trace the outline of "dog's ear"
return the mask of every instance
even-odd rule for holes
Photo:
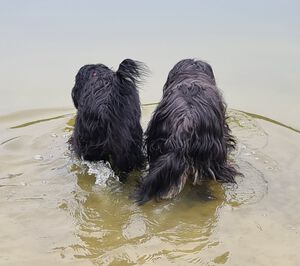
[[[148,75],[149,71],[147,67],[144,63],[130,59],[126,59],[121,62],[121,63],[116,73],[117,75],[120,79],[124,79],[130,81],[135,84],[136,84],[142,81],[142,77]]]
[[[78,107],[80,100],[81,94],[84,87],[84,86],[89,79],[92,72],[91,71],[95,69],[95,65],[91,64],[89,64],[81,67],[76,75],[75,80],[75,84],[72,90],[72,94],[71,94],[75,108],[78,109]]]
[[[215,80],[215,78],[213,70],[210,64],[206,63],[205,66],[204,71],[214,82]]]
[[[71,96],[72,96],[73,103],[76,109],[78,109],[78,97],[79,99],[78,93],[78,89],[75,85],[72,90]]]
[[[75,79],[75,83],[71,94],[74,105],[77,110],[78,108],[78,104],[82,88],[84,84],[84,80],[83,75],[85,72],[85,70],[86,66],[83,66],[78,72],[76,75]]]

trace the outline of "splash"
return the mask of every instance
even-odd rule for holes
[[[91,175],[95,175],[96,179],[94,184],[99,185],[105,187],[108,183],[109,180],[114,180],[119,181],[119,179],[117,175],[115,175],[115,174],[111,167],[109,162],[102,161],[94,162],[82,161],[81,164],[86,165],[88,169],[87,168],[87,173]]]

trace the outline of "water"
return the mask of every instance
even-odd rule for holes
[[[221,265],[300,265],[300,200],[299,196],[300,178],[300,89],[300,32],[299,1],[191,1],[187,2],[174,0],[143,2],[135,0],[129,2],[113,1],[30,1],[1,1],[0,20],[0,73],[0,265]],[[155,105],[150,104],[159,101],[167,73],[176,62],[183,58],[194,57],[206,60],[211,64],[229,107],[229,124],[238,140],[238,149],[231,155],[245,175],[237,178],[237,185],[224,185],[209,182],[200,187],[189,186],[174,200],[137,206],[130,199],[136,180],[146,172],[133,172],[126,183],[122,184],[106,162],[90,163],[79,160],[70,152],[67,141],[73,129],[75,112],[70,95],[76,73],[83,64],[100,62],[116,69],[121,61],[128,57],[146,62],[152,71],[140,91],[143,108],[142,122],[145,129]]]
[[[28,109],[46,107],[60,107],[72,106],[70,95],[70,91],[74,83],[75,74],[82,65],[89,63],[103,63],[116,69],[122,60],[128,57],[146,62],[151,69],[152,73],[141,91],[142,102],[146,104],[158,101],[168,72],[175,63],[184,58],[195,57],[205,60],[212,64],[218,83],[222,89],[230,106],[237,109],[266,116],[300,129],[300,109],[299,100],[300,69],[299,65],[300,51],[300,19],[299,14],[300,2],[296,0],[234,1],[202,1],[192,0],[187,3],[177,0],[155,1],[146,2],[135,0],[129,2],[117,1],[58,1],[29,1],[2,1],[0,12],[0,31],[1,35],[0,52],[1,93],[5,95],[5,99],[1,99],[0,113],[8,113]]]
[[[42,109],[15,113],[0,117],[1,126],[0,153],[1,166],[0,175],[0,240],[0,265],[55,265],[59,264],[86,265],[116,265],[149,264],[168,265],[174,262],[178,265],[198,264],[204,265],[226,264],[231,265],[297,265],[299,261],[297,247],[300,238],[299,213],[300,201],[298,195],[300,166],[299,162],[300,136],[298,132],[235,110],[230,110],[230,125],[238,139],[238,149],[233,155],[245,177],[239,177],[236,185],[221,185],[214,182],[207,183],[200,187],[187,187],[179,197],[171,201],[151,202],[141,207],[134,204],[129,198],[136,180],[142,173],[133,173],[126,184],[120,183],[110,170],[109,166],[101,162],[94,164],[83,162],[75,158],[69,150],[67,142],[74,123],[73,109]],[[143,124],[145,125],[154,107],[150,105],[143,107]]]

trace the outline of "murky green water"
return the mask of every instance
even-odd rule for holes
[[[154,265],[177,265],[296,266],[300,265],[300,103],[300,66],[300,1],[293,0],[211,1],[190,0],[138,1],[62,1],[58,0],[44,1],[27,0],[23,1],[1,1],[0,16],[0,251],[0,265]],[[184,58],[197,58],[208,61],[213,67],[218,85],[223,92],[229,107],[243,111],[230,110],[230,126],[238,139],[238,149],[233,155],[245,177],[238,177],[237,186],[207,183],[200,187],[187,187],[175,200],[137,206],[128,198],[140,173],[133,173],[126,184],[119,183],[105,163],[91,164],[74,159],[66,143],[73,127],[75,113],[70,94],[76,72],[83,65],[89,63],[102,63],[115,69],[125,57],[145,62],[152,71],[140,89],[141,103],[147,104],[159,101],[167,74],[176,62]],[[143,122],[145,128],[154,106],[143,105]]]
[[[296,131],[260,117],[251,116],[240,111],[230,110],[230,125],[238,140],[238,149],[233,155],[245,177],[239,177],[237,186],[231,185],[221,185],[214,182],[205,183],[200,187],[186,187],[181,195],[172,201],[152,202],[141,207],[134,204],[128,197],[133,190],[134,182],[141,173],[133,173],[127,184],[121,184],[113,176],[107,177],[110,173],[105,165],[81,162],[72,156],[66,142],[72,130],[74,119],[74,109],[43,109],[15,113],[0,117],[0,240],[0,265],[132,265],[136,264],[157,265],[300,265],[298,250],[300,243],[300,199],[299,195],[300,179],[300,133]],[[143,124],[146,125],[154,106],[143,106]]]

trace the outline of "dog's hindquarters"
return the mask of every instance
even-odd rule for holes
[[[114,132],[114,136],[110,142],[110,149],[112,162],[114,167],[121,171],[125,172],[129,172],[134,169],[138,169],[142,167],[145,161],[145,157],[142,151],[142,136],[143,132],[141,127],[139,123],[137,122],[134,127],[132,127],[120,122],[118,128],[115,128]]]
[[[142,204],[154,198],[158,200],[172,198],[179,194],[183,188],[188,177],[192,170],[189,162],[188,153],[192,131],[190,127],[192,126],[187,116],[185,116],[185,110],[186,106],[182,105],[173,112],[172,111],[172,104],[179,104],[178,99],[168,100],[163,99],[161,103],[157,108],[149,124],[146,134],[146,141],[148,156],[150,163],[149,172],[147,176],[141,180],[136,190],[134,197],[139,204]]]
[[[136,168],[140,168],[143,166],[145,159],[144,153],[142,152],[143,142],[143,131],[140,122],[141,112],[139,96],[137,86],[143,75],[147,72],[146,67],[143,63],[129,59],[125,59],[121,63],[115,75],[114,85],[118,92],[119,106],[118,113],[119,121],[113,124],[114,128],[112,131],[114,137],[111,142],[112,159],[116,167],[122,171],[128,172]]]
[[[154,161],[150,163],[150,167],[148,175],[140,182],[135,192],[134,197],[138,204],[143,204],[153,198],[158,199],[166,199],[171,198],[175,196],[180,193],[185,184],[187,177],[187,172],[188,166],[184,156],[180,151],[174,151],[161,155]]]

